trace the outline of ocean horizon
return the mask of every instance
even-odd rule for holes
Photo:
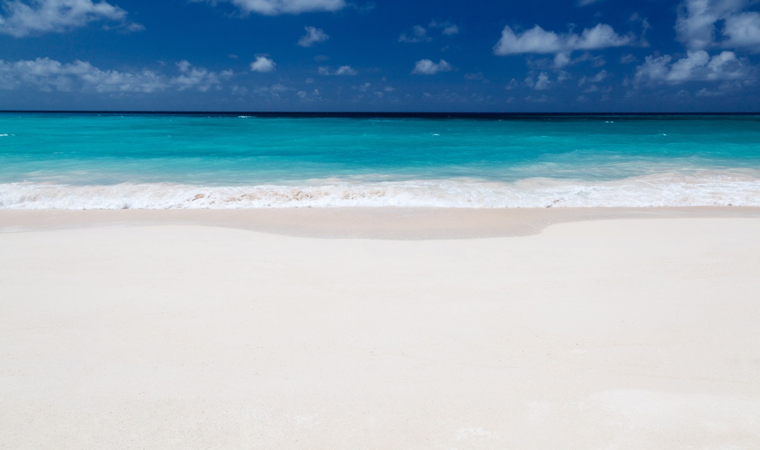
[[[0,209],[215,209],[316,207],[426,207],[493,208],[710,206],[760,206],[760,114],[517,114],[419,113],[336,113],[0,112]]]

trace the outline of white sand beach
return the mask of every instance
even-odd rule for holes
[[[115,212],[121,219],[94,221],[83,213],[1,212],[0,220],[0,320],[0,448],[15,449],[613,449],[760,449],[760,218],[755,210],[723,217],[704,210],[679,217],[647,210],[648,217],[587,220],[591,210],[574,217],[544,216],[529,217],[512,228],[465,217],[444,231],[411,216],[407,239],[401,229],[378,225],[364,235],[350,233],[327,212],[285,213],[323,215],[304,219],[324,234],[282,225],[283,234],[270,233],[278,226],[224,227],[188,217],[164,223],[148,223],[139,211]],[[418,233],[426,228],[439,230],[427,236]]]

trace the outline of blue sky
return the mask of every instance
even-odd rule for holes
[[[633,0],[508,1],[422,0],[107,0],[0,0],[0,109],[307,111],[454,111],[497,112],[755,111],[759,109],[760,3],[755,0]]]

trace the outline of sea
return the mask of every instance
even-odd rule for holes
[[[501,208],[711,206],[760,206],[760,115],[511,115],[233,114],[16,113],[0,112],[0,209],[194,209],[368,207]]]

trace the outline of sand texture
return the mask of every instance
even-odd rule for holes
[[[417,240],[338,239],[287,236],[240,229],[192,225],[114,226],[0,233],[0,449],[448,449],[615,450],[760,449],[760,218],[736,218],[628,219],[556,223],[533,235],[477,239]]]

